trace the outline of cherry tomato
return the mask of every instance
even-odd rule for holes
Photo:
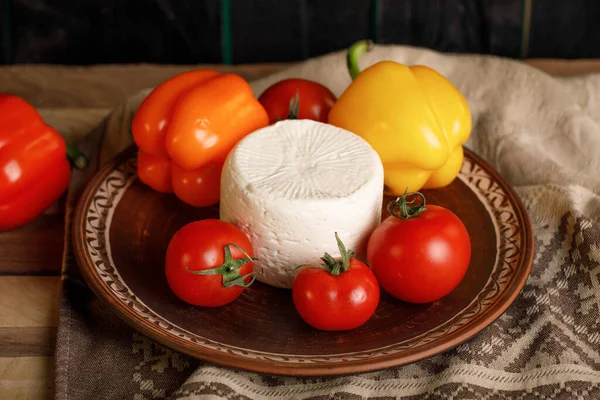
[[[258,99],[268,113],[270,125],[282,119],[309,119],[327,123],[328,114],[331,108],[337,100],[334,94],[326,87],[316,82],[303,79],[288,79],[278,82],[266,89]]]
[[[236,299],[254,280],[251,275],[253,271],[253,251],[251,243],[245,234],[233,224],[214,219],[208,219],[190,223],[178,230],[172,238],[167,249],[165,270],[168,283],[173,292],[182,300],[193,305],[212,307],[221,306],[229,303]]]
[[[429,303],[446,296],[461,282],[468,268],[471,256],[471,244],[468,232],[460,219],[448,209],[434,205],[425,205],[425,197],[419,193],[407,193],[388,206],[391,216],[386,219],[375,230],[370,237],[367,248],[367,260],[381,287],[391,295],[401,300],[412,303]],[[407,201],[407,196],[415,194],[421,196],[423,201],[419,206],[410,205],[416,200]]]
[[[334,260],[327,252],[323,258],[324,266],[305,266],[300,269],[295,278],[292,290],[293,302],[298,312],[305,322],[317,329],[330,331],[347,330],[356,328],[364,324],[374,313],[379,302],[380,290],[375,276],[365,264],[353,257],[353,251],[346,251],[337,234],[336,235],[342,256],[341,260]]]

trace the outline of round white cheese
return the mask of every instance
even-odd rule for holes
[[[258,280],[277,287],[291,288],[298,264],[318,263],[326,251],[334,257],[340,257],[335,237],[336,231],[348,249],[354,250],[358,257],[364,257],[369,236],[381,221],[383,189],[383,166],[378,154],[359,136],[340,128],[310,120],[285,120],[247,135],[231,151],[224,165],[221,182],[220,218],[238,226],[247,234],[253,246],[255,256],[261,260],[254,265]]]

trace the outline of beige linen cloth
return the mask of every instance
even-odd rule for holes
[[[459,399],[600,399],[600,75],[556,79],[523,63],[487,56],[450,55],[403,46],[377,46],[359,61],[362,68],[384,59],[431,66],[450,79],[468,99],[473,115],[473,132],[466,145],[490,163],[516,187],[528,210],[535,232],[535,257],[532,272],[523,291],[503,316],[471,340],[447,352],[406,366],[358,375],[328,378],[294,378],[256,374],[202,363],[174,353],[125,328],[96,329],[91,317],[81,317],[92,307],[76,307],[68,293],[81,289],[64,288],[57,349],[57,398],[91,398],[100,393],[102,397],[148,399],[170,396],[177,399],[293,399],[360,398]],[[309,78],[326,85],[339,96],[351,81],[345,67],[345,53],[339,52],[305,62],[251,83],[257,96],[274,81],[289,77]],[[132,143],[129,128],[131,115],[147,91],[112,113],[97,140],[101,163]],[[74,375],[65,368],[91,357],[114,367],[93,385],[87,375]],[[108,362],[99,347],[103,342],[112,347]],[[109,330],[121,332],[118,339],[103,339]],[[141,361],[128,370],[123,366],[143,354]],[[103,391],[101,381],[122,380],[108,384],[112,391]],[[78,346],[78,340],[88,343],[88,354]],[[96,318],[112,318],[104,311],[97,311]]]

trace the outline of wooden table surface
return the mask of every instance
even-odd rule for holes
[[[57,322],[57,305],[60,288],[60,276],[64,243],[64,206],[60,201],[43,215],[26,227],[12,231],[0,232],[0,399],[36,399],[53,398],[53,355]],[[68,138],[87,132],[97,124],[110,110],[141,89],[153,86],[170,76],[193,67],[181,66],[128,65],[124,66],[63,67],[59,66],[9,66],[0,68],[0,91],[20,95],[39,108],[44,117]],[[576,75],[600,71],[600,60],[527,60],[531,64],[555,75]],[[215,68],[236,72],[251,80],[286,66],[281,64],[229,67],[219,66]]]

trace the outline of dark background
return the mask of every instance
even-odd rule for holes
[[[588,0],[276,0],[0,0],[0,64],[31,63],[66,64],[133,63],[143,62],[173,64],[217,63],[231,64],[286,61],[295,61],[345,48],[355,40],[369,38],[379,43],[409,44],[443,51],[492,54],[514,58],[589,58],[600,57],[600,1]]]

